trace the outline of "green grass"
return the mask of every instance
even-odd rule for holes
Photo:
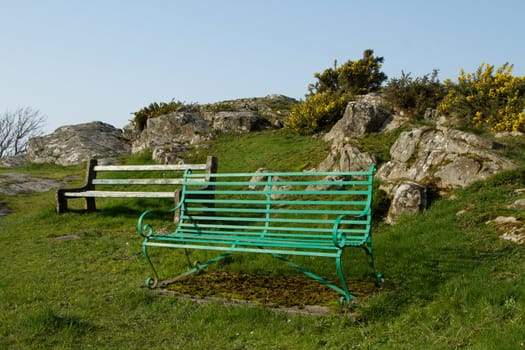
[[[524,195],[514,191],[525,186],[525,168],[521,167],[455,192],[455,198],[436,200],[426,212],[414,217],[404,217],[395,227],[377,223],[374,228],[374,245],[377,267],[385,276],[383,288],[359,301],[350,314],[337,312],[324,316],[300,316],[271,311],[263,306],[225,306],[217,302],[200,304],[187,299],[162,295],[144,287],[144,279],[150,272],[141,253],[140,240],[135,228],[137,216],[145,206],[158,208],[164,205],[153,201],[113,200],[101,201],[97,212],[90,214],[79,212],[55,215],[54,192],[12,197],[0,195],[0,201],[8,204],[14,213],[0,219],[1,254],[0,259],[0,349],[79,349],[90,348],[113,349],[398,349],[520,349],[525,345],[525,248],[500,239],[494,227],[484,223],[500,215],[513,215],[525,220],[522,213],[505,207]],[[301,170],[312,166],[326,155],[327,146],[319,140],[279,132],[249,134],[239,137],[223,136],[206,149],[194,149],[192,157],[201,161],[209,154],[219,156],[219,171],[251,171],[264,167],[280,170]],[[279,274],[294,274],[280,263],[263,256],[241,255],[215,268],[250,273],[269,271]],[[77,175],[83,178],[84,166],[66,167],[43,165],[12,169],[0,169],[0,173],[15,171],[56,178]],[[182,252],[165,250],[154,251],[154,259],[160,262],[162,276],[172,276],[186,268]],[[351,279],[362,280],[368,262],[363,252],[351,249],[345,256],[347,272]],[[335,274],[334,264],[326,259],[305,260],[323,274]]]

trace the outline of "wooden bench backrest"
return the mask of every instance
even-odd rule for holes
[[[209,156],[207,160],[206,164],[183,164],[151,165],[97,165],[97,160],[91,160],[88,165],[86,184],[86,189],[91,190],[95,189],[95,185],[181,185],[183,173],[187,170],[196,171],[202,171],[203,174],[214,173],[217,171],[217,161],[216,157]],[[118,174],[120,178],[108,177],[100,178],[101,173],[113,174],[112,175]],[[156,175],[144,176],[143,172],[156,172]],[[201,181],[209,180],[208,176],[204,176]],[[139,172],[143,174],[137,176]],[[158,175],[162,172],[161,176]]]
[[[246,234],[260,234],[261,230],[267,235],[290,232],[294,234],[324,235],[333,233],[334,221],[344,215],[340,222],[346,235],[369,235],[371,220],[372,182],[375,169],[372,165],[368,171],[352,172],[283,172],[262,173],[211,174],[208,181],[201,175],[188,171],[184,177],[182,193],[185,202],[181,212],[181,225],[191,226],[198,221],[200,227],[210,227],[235,234],[242,232]],[[202,191],[203,185],[209,187]]]

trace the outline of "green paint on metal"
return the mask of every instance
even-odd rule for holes
[[[344,249],[350,247],[362,247],[369,258],[370,269],[374,277],[381,276],[375,272],[371,239],[371,208],[373,176],[376,168],[372,165],[368,171],[338,172],[294,172],[197,174],[188,169],[183,176],[181,198],[177,206],[170,211],[180,210],[180,219],[176,229],[169,233],[155,231],[153,227],[144,222],[151,211],[146,211],[140,216],[137,227],[140,234],[144,237],[143,252],[155,275],[147,281],[150,287],[156,287],[159,278],[147,252],[147,247],[220,251],[220,255],[179,275],[176,279],[184,278],[236,252],[269,254],[288,264],[317,281],[339,292],[343,301],[348,301],[353,297],[348,290],[341,258]],[[339,280],[338,285],[294,263],[286,256],[309,256],[335,259],[336,269]]]

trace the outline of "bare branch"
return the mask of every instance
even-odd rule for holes
[[[42,135],[42,129],[45,123],[45,117],[37,110],[35,110],[30,107],[26,107],[24,108],[19,108],[13,112],[7,111],[0,115],[0,158],[16,155],[26,151],[29,139],[38,136]]]

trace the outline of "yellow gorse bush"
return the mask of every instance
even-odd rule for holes
[[[467,73],[462,69],[456,85],[449,79],[445,81],[448,93],[438,107],[438,112],[449,115],[453,115],[466,118],[469,123],[476,127],[487,128],[493,131],[525,131],[525,77],[516,77],[512,75],[513,66],[507,63],[496,69],[493,65],[482,63],[474,73]]]
[[[299,134],[308,135],[321,131],[328,126],[332,125],[336,121],[343,115],[347,102],[347,98],[328,92],[310,94],[305,101],[294,106],[287,121],[287,126]]]

